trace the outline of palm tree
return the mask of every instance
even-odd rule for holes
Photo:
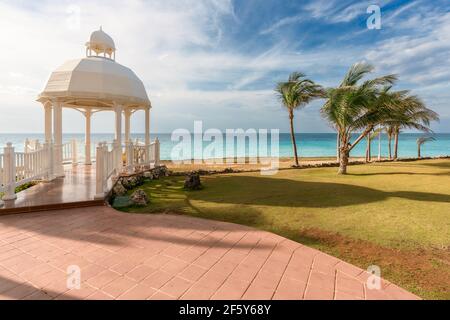
[[[418,157],[420,160],[421,156],[421,146],[427,142],[431,141],[435,141],[436,139],[433,137],[429,136],[427,137],[422,137],[418,138],[416,142],[417,142],[418,153]]]
[[[381,160],[381,143],[380,145],[382,128],[378,128],[372,132],[368,133],[366,137],[367,141],[366,152],[366,162],[370,162],[372,160],[372,156],[371,145],[372,141],[378,137],[379,139],[378,158],[378,160]]]
[[[418,97],[410,94],[410,91],[402,91],[394,92],[393,94],[395,102],[389,117],[385,122],[392,132],[394,139],[394,154],[393,158],[394,160],[398,159],[398,152],[399,136],[402,129],[413,129],[425,132],[431,132],[430,125],[431,121],[439,121],[439,116],[437,113],[426,107],[422,100]]]
[[[294,117],[294,110],[304,107],[314,99],[324,97],[324,91],[322,87],[316,84],[311,80],[307,79],[305,75],[299,72],[293,72],[289,77],[288,82],[281,82],[277,84],[276,91],[281,102],[286,108],[288,110],[290,123],[290,131],[295,161],[295,166],[299,165],[295,133],[293,121]]]
[[[388,141],[388,148],[389,160],[392,160],[392,139],[394,135],[395,131],[395,128],[392,126],[386,126],[385,129],[387,135]]]
[[[395,75],[389,75],[360,82],[365,76],[373,71],[373,67],[369,64],[365,63],[356,63],[350,68],[340,86],[336,88],[327,89],[327,100],[321,110],[323,117],[327,119],[330,124],[337,129],[340,140],[339,174],[346,174],[350,151],[379,124],[387,117],[388,96],[382,94],[384,88],[394,83],[397,78]],[[351,142],[351,134],[363,130],[352,144]]]

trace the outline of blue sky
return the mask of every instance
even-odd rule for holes
[[[355,62],[364,60],[373,63],[376,68],[374,75],[395,73],[399,75],[398,89],[410,89],[441,115],[441,123],[432,125],[436,132],[450,132],[450,4],[449,0],[420,1],[386,0],[382,1],[304,0],[221,0],[81,1],[0,1],[0,35],[3,44],[0,56],[0,132],[43,132],[43,111],[34,98],[42,90],[51,71],[66,60],[82,57],[90,33],[101,25],[114,39],[118,48],[117,61],[133,69],[143,81],[154,106],[152,110],[152,132],[169,132],[177,128],[192,128],[194,120],[204,120],[204,127],[225,128],[278,128],[282,131],[288,131],[287,115],[278,102],[273,92],[276,82],[286,79],[291,71],[301,71],[320,84],[330,86],[337,85],[349,66]],[[299,132],[330,132],[329,126],[320,118],[319,109],[324,101],[317,101],[296,113],[295,124]],[[82,116],[73,111],[64,111],[64,131],[69,132],[82,132],[84,127]],[[381,30],[370,30],[366,28],[367,7],[372,4],[381,6],[382,26]],[[93,132],[110,132],[113,127],[113,114],[95,114]],[[132,127],[135,132],[143,132],[144,118],[137,112],[132,121]]]

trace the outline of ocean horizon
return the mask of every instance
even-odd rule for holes
[[[336,133],[297,133],[296,136],[298,148],[298,153],[300,157],[332,157],[336,156]],[[422,146],[422,156],[446,156],[450,155],[450,133],[436,133],[432,135],[436,140],[427,143]],[[33,133],[7,133],[5,134],[0,134],[0,148],[2,148],[9,142],[13,143],[15,150],[19,152],[23,151],[24,143],[27,138],[31,140],[39,139],[42,143],[45,134]],[[417,157],[417,148],[416,139],[425,135],[420,133],[402,133],[399,137],[399,157]],[[180,160],[180,157],[171,157],[173,147],[178,144],[178,141],[171,141],[171,133],[154,133],[150,135],[152,140],[158,137],[161,146],[160,153],[162,160]],[[279,157],[293,157],[292,147],[290,133],[280,133],[279,138]],[[98,142],[107,141],[109,142],[113,140],[114,134],[110,133],[91,133],[92,148],[94,148]],[[64,144],[74,139],[82,145],[84,144],[84,134],[80,133],[66,133],[62,135]],[[351,153],[351,156],[356,157],[364,156],[366,148],[366,141],[362,140]],[[250,151],[247,143],[245,149],[235,149],[234,156],[238,157],[255,156],[255,151]],[[384,158],[388,155],[387,135],[383,133],[381,141],[381,153]],[[372,141],[372,156],[378,156],[378,137]],[[131,133],[132,140],[138,139],[144,142],[144,134],[140,133]],[[80,146],[79,151],[81,157],[84,156],[84,148]],[[212,142],[203,142],[203,150]],[[195,153],[192,148],[192,155],[197,155],[202,153]],[[268,147],[270,151],[270,137]],[[358,136],[355,133],[353,140]],[[200,158],[193,156],[189,158]]]

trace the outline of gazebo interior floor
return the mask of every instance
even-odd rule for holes
[[[17,199],[13,201],[4,201],[4,205],[0,209],[0,215],[4,214],[37,211],[75,207],[79,207],[97,205],[104,205],[103,199],[97,200],[94,199],[95,193],[95,165],[79,165],[75,166],[69,165],[64,166],[64,170],[65,176],[49,182],[40,182],[36,185],[17,193]]]

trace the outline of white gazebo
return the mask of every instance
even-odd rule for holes
[[[115,138],[118,144],[122,145],[122,113],[125,119],[125,143],[130,142],[130,117],[136,110],[145,110],[145,145],[150,145],[150,112],[151,104],[143,84],[132,70],[116,62],[115,57],[116,47],[111,37],[101,29],[93,32],[90,37],[90,41],[86,43],[86,57],[79,59],[68,61],[54,71],[51,75],[45,88],[38,98],[45,108],[45,137],[47,141],[53,140],[56,150],[62,146],[62,108],[70,108],[80,111],[85,117],[85,164],[91,164],[91,116],[95,113],[101,111],[115,111]],[[61,159],[55,159],[57,163],[62,163]]]
[[[157,139],[151,144],[150,137],[150,114],[151,104],[143,84],[132,70],[116,62],[116,48],[113,39],[101,29],[92,33],[86,45],[86,57],[66,62],[52,73],[44,89],[37,99],[45,108],[45,144],[36,144],[30,151],[26,147],[24,152],[15,152],[14,147],[9,143],[0,155],[0,192],[4,191],[4,199],[15,199],[14,188],[28,181],[39,179],[51,180],[65,175],[63,164],[67,157],[67,144],[63,144],[62,112],[64,108],[76,109],[85,116],[85,155],[84,164],[89,166],[92,162],[91,147],[91,117],[94,113],[102,111],[113,111],[115,115],[115,139],[112,144],[100,143],[96,149],[96,166],[97,196],[102,197],[107,189],[107,179],[124,171],[134,171],[146,166],[157,165],[159,160],[159,143]],[[145,110],[145,141],[133,143],[130,138],[130,118],[137,110]],[[76,164],[76,143],[71,150],[73,163]],[[125,142],[122,141],[122,116],[125,120]]]

